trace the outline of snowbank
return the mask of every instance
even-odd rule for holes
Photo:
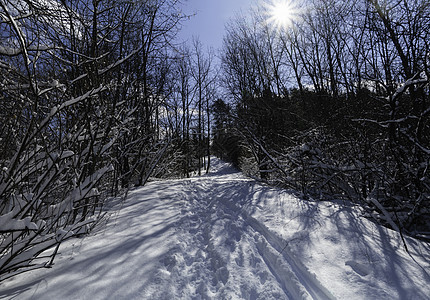
[[[333,202],[311,202],[302,200],[285,191],[263,186],[243,176],[219,160],[213,159],[213,172],[205,176],[188,179],[147,183],[145,187],[132,191],[127,201],[112,208],[108,224],[85,238],[69,240],[61,246],[59,256],[53,268],[24,274],[0,283],[0,299],[36,299],[427,299],[430,294],[430,245],[414,239],[406,239],[412,256],[406,253],[397,233],[360,217],[360,210]]]

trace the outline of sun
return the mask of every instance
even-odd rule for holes
[[[265,4],[265,8],[267,16],[267,21],[274,26],[279,29],[291,27],[295,21],[299,18],[300,13],[300,9],[297,7],[296,3],[292,0],[271,0],[271,2]]]

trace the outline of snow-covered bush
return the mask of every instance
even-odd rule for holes
[[[111,0],[91,1],[84,0],[72,1],[7,1],[0,1],[0,244],[0,281],[25,271],[51,265],[61,242],[67,238],[88,232],[101,216],[101,210],[108,195],[115,194],[133,180],[143,185],[164,155],[171,137],[160,135],[158,126],[162,101],[157,95],[168,94],[162,81],[168,70],[160,67],[167,57],[165,46],[169,44],[169,31],[174,30],[182,16],[174,14],[177,1],[164,1],[156,6],[150,1],[124,2],[119,3]],[[148,39],[154,29],[158,37]],[[156,52],[163,55],[149,55]]]

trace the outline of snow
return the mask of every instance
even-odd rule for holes
[[[13,48],[5,46],[1,46],[0,44],[0,55],[11,56],[16,56],[23,52],[22,51],[22,50],[18,48]]]
[[[410,238],[406,239],[411,256],[405,251],[398,233],[377,225],[362,217],[358,208],[333,201],[312,202],[303,200],[286,191],[262,185],[242,175],[226,164],[213,157],[211,174],[187,179],[149,182],[145,187],[131,191],[126,202],[118,202],[110,208],[108,220],[97,227],[89,236],[67,240],[61,245],[54,268],[31,271],[0,283],[0,299],[390,299],[427,299],[430,294],[430,244]]]
[[[4,231],[4,232],[8,231],[31,230],[38,230],[38,226],[35,223],[31,222],[31,218],[27,217],[23,219],[15,219],[14,217],[17,213],[14,211],[10,212],[10,213],[0,216],[0,231]]]

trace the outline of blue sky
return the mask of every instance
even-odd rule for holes
[[[224,31],[224,24],[237,13],[240,11],[246,13],[254,2],[256,0],[189,0],[184,1],[183,12],[187,14],[198,13],[185,23],[179,38],[191,40],[193,36],[198,36],[202,42],[206,47],[212,47],[215,49],[221,48]]]

